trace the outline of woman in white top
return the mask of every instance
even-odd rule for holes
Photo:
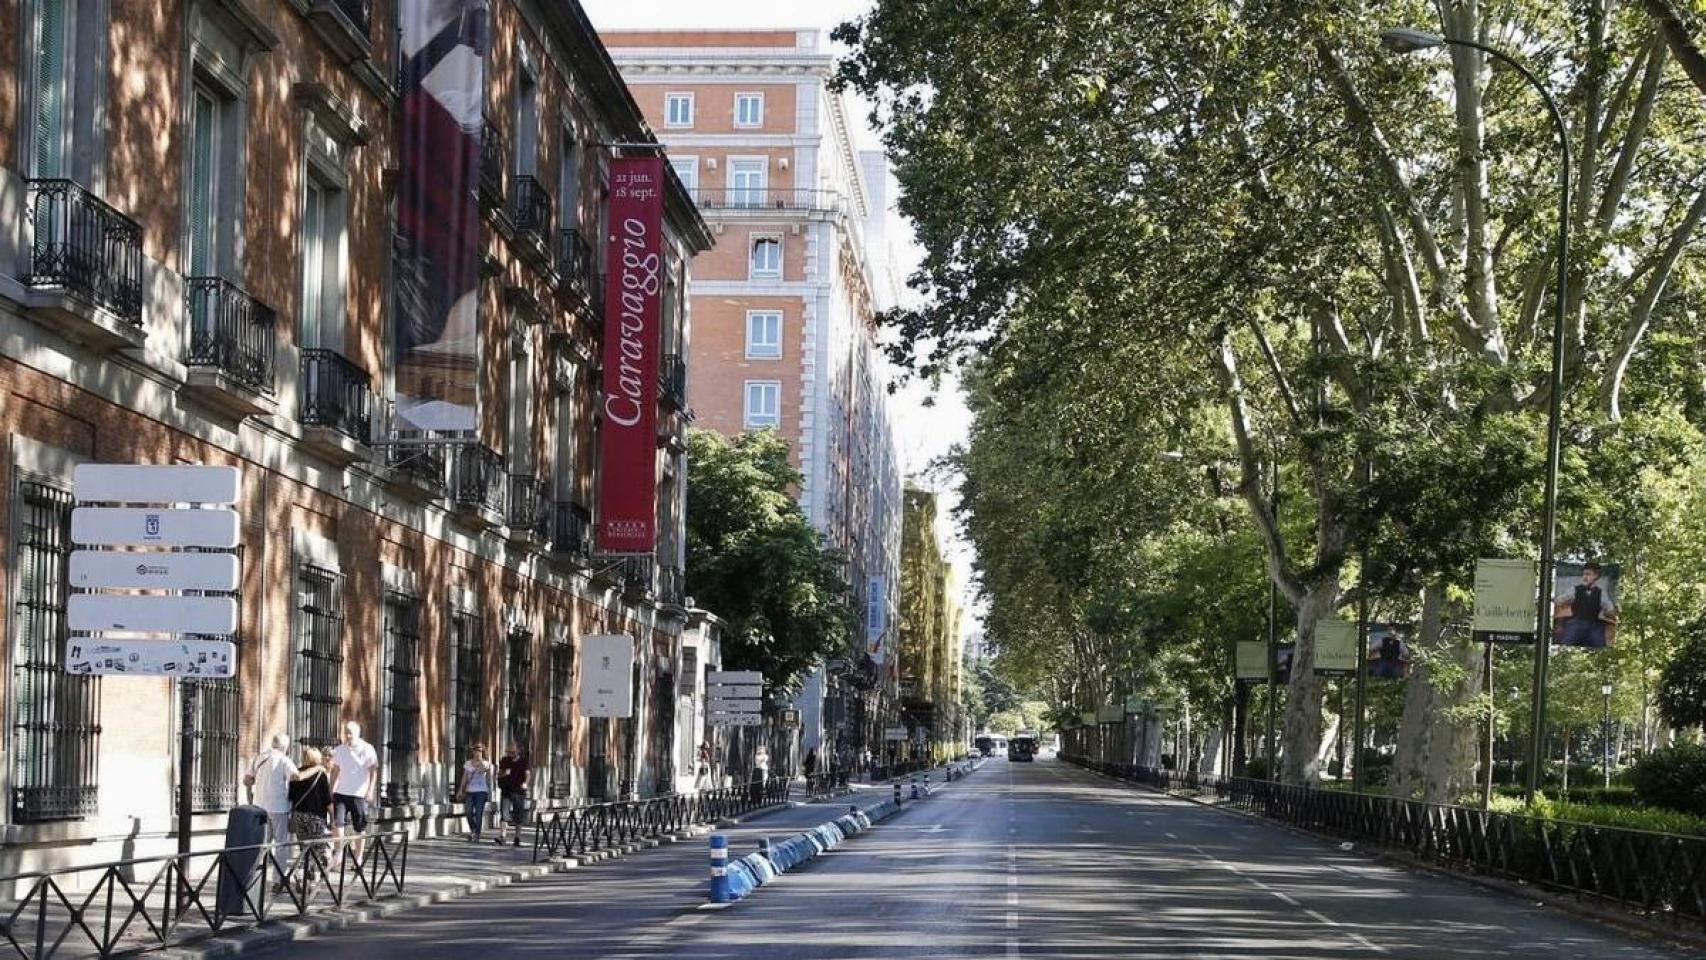
[[[472,758],[464,763],[461,787],[461,798],[466,807],[466,817],[470,832],[468,840],[478,842],[481,838],[483,827],[483,815],[491,795],[493,764],[488,760],[483,746],[472,747]]]

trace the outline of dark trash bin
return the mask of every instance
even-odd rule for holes
[[[217,908],[221,914],[240,915],[249,913],[249,907],[245,900],[245,891],[253,887],[259,872],[257,866],[264,851],[260,845],[265,843],[269,818],[265,809],[254,805],[240,805],[230,810],[223,846],[228,852],[221,856],[217,868],[219,872]]]

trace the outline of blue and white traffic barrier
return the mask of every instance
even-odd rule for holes
[[[711,902],[716,903],[729,903],[732,899],[728,871],[728,838],[722,834],[713,834],[710,839],[711,885]]]

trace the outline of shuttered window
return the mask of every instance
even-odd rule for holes
[[[192,111],[191,151],[189,195],[188,254],[189,276],[212,276],[218,273],[215,251],[217,198],[220,148],[219,116],[221,105],[211,92],[198,85],[195,89]]]
[[[67,125],[68,80],[67,73],[71,0],[36,0],[35,94],[31,175],[38,178],[65,177],[65,145]]]

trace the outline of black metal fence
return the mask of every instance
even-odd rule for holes
[[[0,914],[0,934],[19,960],[46,960],[50,957],[93,954],[105,957],[194,941],[232,929],[305,914],[318,907],[338,907],[400,895],[405,887],[408,838],[402,834],[369,836],[359,860],[351,845],[335,846],[326,840],[232,848],[118,861],[9,878],[24,892]]]
[[[213,368],[250,389],[269,395],[273,393],[277,337],[275,311],[225,279],[218,277],[193,277],[186,280],[190,335],[186,359],[187,366]]]
[[[533,854],[534,862],[560,857],[576,856],[633,843],[742,814],[763,806],[786,802],[791,784],[785,778],[774,778],[765,783],[627,801],[594,804],[556,811],[542,817],[536,826]]]
[[[553,530],[551,539],[553,551],[558,554],[583,560],[592,556],[593,528],[590,510],[581,504],[570,501],[558,501],[555,505]]]
[[[1455,805],[1427,803],[1371,794],[1313,788],[1245,778],[1226,778],[1175,771],[1101,764],[1068,757],[1080,766],[1165,789],[1212,789],[1231,807],[1310,830],[1392,851],[1423,862],[1570,893],[1648,915],[1697,924],[1706,922],[1706,838],[1577,823]]]
[[[514,196],[512,206],[512,215],[517,234],[545,243],[549,240],[552,218],[552,198],[538,179],[530,175],[517,175],[513,179]]]
[[[815,773],[806,777],[806,792],[809,799],[825,799],[848,787],[848,774],[844,769],[835,771]]]
[[[582,230],[575,228],[566,228],[558,231],[558,241],[556,255],[556,269],[565,290],[583,298],[591,296],[594,270],[593,252],[587,236]]]
[[[142,230],[137,223],[70,179],[34,179],[27,182],[26,214],[33,230],[27,271],[22,279],[26,286],[58,286],[116,315],[132,326],[141,327],[143,302],[142,257]]]
[[[538,477],[525,474],[510,474],[506,522],[512,531],[529,533],[543,540],[548,539],[552,531],[551,502],[547,496],[544,483]]]
[[[508,476],[503,456],[485,445],[478,443],[462,443],[453,448],[451,464],[450,495],[455,506],[462,509],[483,510],[502,516],[505,512],[505,501]]]

